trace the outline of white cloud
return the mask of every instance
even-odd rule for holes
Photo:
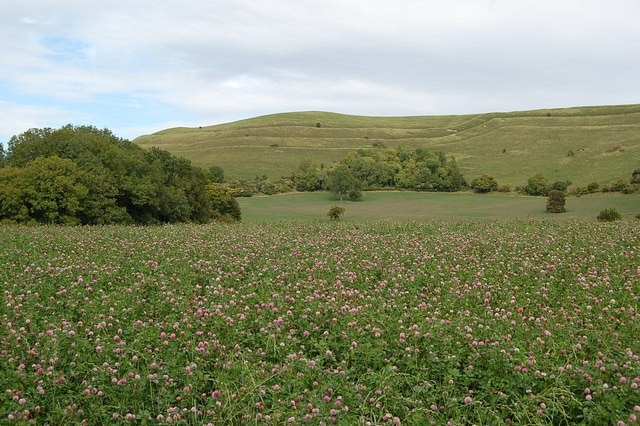
[[[106,2],[26,0],[0,3],[0,52],[3,58],[0,80],[4,124],[36,121],[54,114],[70,118],[66,122],[82,118],[115,129],[139,129],[162,128],[164,124],[197,122],[204,124],[282,111],[320,109],[347,113],[385,115],[463,113],[611,103],[636,103],[640,97],[640,58],[635,52],[640,41],[640,3],[633,0],[592,1],[518,0],[396,0],[266,0],[161,0],[117,0]],[[120,115],[112,102],[102,103],[104,99],[119,98]],[[10,134],[3,126],[0,135]]]
[[[59,127],[68,123],[64,120],[74,112],[54,107],[44,107],[28,105],[22,105],[6,102],[0,100],[0,133],[0,143],[4,143],[8,142],[11,136],[17,135],[31,128],[54,127]]]

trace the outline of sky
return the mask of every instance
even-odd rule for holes
[[[126,140],[175,126],[205,126],[279,112],[317,110],[359,115],[388,116],[467,114],[593,105],[640,104],[640,0],[161,0],[1,0],[0,11],[0,143],[31,128],[59,127],[69,123],[107,128]]]

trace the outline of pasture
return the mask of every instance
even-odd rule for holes
[[[0,227],[0,276],[4,300],[0,308],[0,421],[4,424],[375,424],[636,424],[640,408],[640,220],[601,223],[592,218],[566,217],[562,220],[547,216],[526,219],[492,218],[437,220],[324,221],[133,227]]]
[[[399,192],[380,191],[382,192],[364,192],[362,201],[338,201],[332,194],[324,192],[287,194],[245,198],[238,198],[244,222],[304,221],[327,220],[326,213],[332,205],[341,205],[346,211],[342,220],[349,221],[392,220],[405,220],[420,221],[436,219],[443,220],[460,220],[486,218],[553,218],[559,220],[570,218],[595,218],[602,209],[615,208],[628,220],[633,220],[640,211],[640,194],[625,195],[619,194],[596,194],[578,197],[567,197],[566,205],[567,213],[552,215],[545,212],[547,198],[495,193],[490,194],[460,193]]]

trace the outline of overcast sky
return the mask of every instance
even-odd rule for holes
[[[209,125],[278,112],[313,110],[380,116],[461,114],[589,105],[640,103],[640,0],[174,0],[0,0],[0,142],[33,127],[59,127],[68,123],[110,128],[117,135],[128,139],[170,127]]]

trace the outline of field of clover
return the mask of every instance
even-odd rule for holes
[[[3,296],[0,312],[0,422],[4,424],[390,424],[638,424],[640,412],[640,222],[601,223],[594,220],[507,220],[409,223],[405,222],[205,225],[184,225],[153,227],[0,227],[0,278]]]

